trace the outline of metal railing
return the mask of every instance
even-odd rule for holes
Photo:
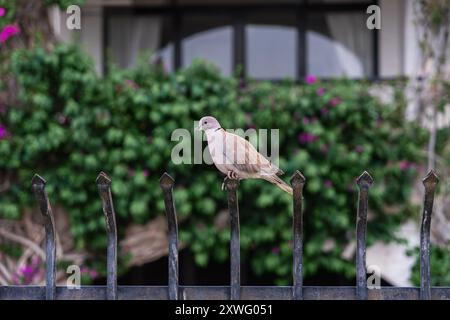
[[[364,172],[356,181],[359,189],[356,229],[356,287],[303,286],[302,265],[303,247],[303,233],[302,196],[305,179],[300,172],[296,171],[290,180],[293,190],[293,286],[240,286],[240,248],[239,209],[237,192],[239,181],[227,178],[224,183],[227,191],[231,233],[230,244],[230,286],[187,286],[179,285],[178,276],[178,226],[173,191],[175,181],[165,172],[160,179],[160,185],[163,191],[168,227],[169,248],[168,253],[168,286],[117,286],[117,236],[115,215],[111,191],[111,180],[103,171],[99,174],[96,181],[103,206],[108,241],[107,248],[107,286],[82,286],[78,289],[60,286],[56,286],[56,245],[54,221],[51,206],[45,188],[46,181],[37,174],[32,180],[32,187],[44,219],[46,238],[46,286],[0,286],[0,299],[127,299],[162,299],[179,300],[202,299],[229,299],[233,300],[244,299],[285,299],[289,300],[350,299],[369,300],[396,299],[450,299],[450,287],[430,287],[430,225],[435,191],[439,178],[431,170],[423,180],[425,190],[420,237],[420,273],[421,287],[383,287],[368,290],[366,278],[366,235],[369,189],[374,181],[368,172]]]

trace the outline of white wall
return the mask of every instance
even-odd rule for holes
[[[404,45],[403,41],[404,23],[404,0],[380,0],[381,14],[381,29],[379,33],[379,47],[380,59],[379,72],[381,77],[393,77],[404,73],[402,60],[403,62]]]

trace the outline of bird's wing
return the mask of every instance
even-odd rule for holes
[[[228,162],[234,166],[240,171],[248,173],[274,174],[280,171],[279,169],[258,152],[250,142],[243,138],[235,134],[224,132],[224,152]]]

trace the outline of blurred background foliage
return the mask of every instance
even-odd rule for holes
[[[96,175],[102,170],[110,174],[120,237],[129,223],[144,223],[164,213],[164,206],[158,180],[165,170],[175,178],[175,200],[180,222],[180,240],[194,253],[196,265],[207,267],[211,260],[223,261],[228,258],[229,229],[217,219],[226,209],[226,193],[220,189],[223,178],[213,166],[188,164],[174,165],[171,160],[172,149],[179,141],[170,141],[173,130],[183,128],[194,134],[194,121],[206,115],[216,116],[224,128],[280,129],[280,166],[286,173],[284,180],[288,181],[295,170],[299,170],[306,176],[304,216],[305,223],[304,272],[306,276],[313,275],[320,269],[352,277],[354,273],[353,253],[345,254],[354,239],[357,192],[355,180],[364,170],[368,170],[376,181],[370,191],[368,245],[377,240],[394,241],[393,232],[404,220],[420,211],[409,203],[410,193],[424,159],[422,152],[427,133],[413,123],[404,121],[405,100],[401,81],[388,84],[394,91],[394,99],[387,105],[369,93],[371,84],[363,81],[338,80],[327,82],[311,77],[302,85],[287,80],[280,83],[243,81],[236,77],[223,77],[214,66],[199,62],[186,69],[168,74],[158,65],[149,66],[143,62],[132,70],[122,70],[112,67],[107,75],[101,78],[97,76],[92,63],[80,49],[66,44],[60,44],[51,49],[15,50],[8,66],[9,72],[17,79],[19,103],[0,112],[0,123],[7,133],[0,141],[0,173],[10,178],[10,188],[0,196],[0,216],[10,219],[18,219],[25,209],[35,205],[29,182],[36,171],[48,180],[47,189],[51,201],[60,205],[68,212],[77,248],[90,250],[97,257],[90,262],[102,275],[106,271],[104,262],[106,242],[104,219],[95,183]],[[241,239],[242,259],[250,261],[255,273],[276,275],[277,284],[290,284],[292,255],[291,234],[292,206],[290,196],[265,181],[242,181],[239,189],[241,220]],[[125,271],[125,259],[119,262]]]

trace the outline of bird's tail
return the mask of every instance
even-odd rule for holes
[[[293,191],[291,187],[280,178],[278,176],[274,175],[269,175],[271,176],[262,176],[262,178],[276,185],[281,189],[291,195],[293,195]]]

